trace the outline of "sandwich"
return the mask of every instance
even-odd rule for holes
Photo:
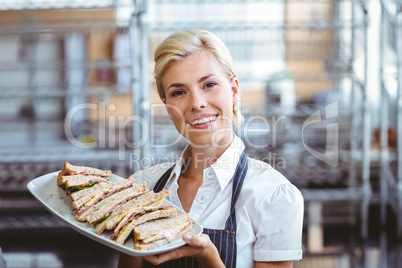
[[[111,213],[110,217],[105,221],[105,225],[106,229],[111,230],[117,227],[117,226],[123,219],[127,219],[127,215],[131,215],[140,208],[142,208],[158,202],[158,205],[162,203],[165,197],[171,194],[167,190],[163,190],[155,194],[153,190],[149,190],[149,191],[140,196],[137,197],[127,202],[121,206]]]
[[[103,219],[109,215],[119,206],[123,204],[129,200],[140,195],[145,191],[146,187],[146,183],[145,182],[139,185],[134,188],[130,188],[119,191],[114,193],[106,198],[103,199],[89,207],[87,207],[84,209],[79,209],[76,213],[76,219],[80,221],[88,221],[89,223],[93,223],[98,222]]]
[[[104,178],[109,177],[113,174],[110,170],[106,171],[94,168],[83,166],[76,166],[71,164],[66,161],[62,169],[59,173],[57,179],[57,185],[63,188],[66,182],[66,180],[68,176],[77,175],[90,176],[88,175],[102,177]]]
[[[92,195],[92,193],[104,188],[108,188],[113,187],[113,183],[99,183],[93,186],[94,187],[87,188],[77,191],[71,193],[70,196],[73,202],[77,201],[82,198],[87,198]]]
[[[109,184],[110,182],[106,179],[98,176],[94,176],[90,175],[86,176],[80,174],[78,175],[66,176],[62,176],[62,177],[64,181],[64,185],[66,192],[68,195],[74,192],[76,192],[85,189],[90,188],[99,183],[105,184]]]
[[[142,194],[130,200],[118,207],[104,220],[96,223],[95,232],[98,234],[102,234],[106,229],[111,230],[115,228],[125,219],[126,215],[130,214],[134,211],[146,206],[153,204],[157,201],[159,206],[163,201],[166,196],[170,194],[166,189],[156,194],[151,190],[147,190]]]
[[[180,238],[183,234],[190,231],[194,224],[190,217],[188,213],[179,213],[177,216],[168,218],[155,220],[144,223],[135,227],[134,230],[134,249],[139,250],[149,250],[171,242],[176,239]]]
[[[126,189],[132,186],[135,181],[134,177],[131,177],[121,182],[110,182],[106,184],[99,184],[87,189],[80,191],[72,193],[71,196],[73,200],[72,204],[75,209],[80,210],[83,206],[87,208],[91,207],[99,201],[109,196],[118,191]]]
[[[158,219],[163,218],[175,217],[178,213],[176,208],[174,208],[167,206],[154,206],[156,207],[151,207],[136,209],[138,210],[133,211],[131,215],[126,215],[125,217],[119,224],[116,228],[111,238],[116,238],[116,242],[119,244],[124,244],[124,243],[135,227],[146,222]]]
[[[112,175],[111,170],[107,171],[84,166],[75,166],[65,162],[63,168],[59,173],[57,177],[57,185],[66,191],[71,198],[71,203],[74,208],[76,220],[86,222],[93,225],[97,234],[101,234],[106,230],[112,230],[113,233],[110,238],[116,240],[116,243],[124,244],[130,234],[134,234],[135,238],[134,249],[147,250],[170,242],[178,238],[184,233],[190,231],[194,223],[187,213],[178,213],[177,209],[169,206],[162,206],[164,198],[170,194],[167,190],[163,190],[157,193],[146,188],[146,182],[135,186],[135,179],[131,176],[127,180],[116,182],[108,180],[108,177]]]

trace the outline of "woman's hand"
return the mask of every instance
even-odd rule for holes
[[[220,257],[217,249],[210,239],[208,235],[202,234],[199,236],[188,233],[181,236],[186,243],[186,245],[165,253],[159,254],[160,255],[145,256],[144,259],[153,264],[158,265],[162,263],[167,261],[184,257],[192,257],[196,258],[202,267],[225,267]]]

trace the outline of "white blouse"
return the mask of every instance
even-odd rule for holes
[[[237,238],[237,267],[254,267],[254,261],[272,261],[300,260],[302,256],[302,246],[301,242],[304,202],[300,191],[281,174],[268,164],[259,160],[248,158],[248,170],[236,206]],[[224,229],[229,212],[232,190],[232,179],[239,159],[245,147],[241,139],[236,136],[234,141],[216,162],[204,170],[204,177],[203,182],[197,193],[189,212],[191,216],[205,228],[214,229]],[[160,177],[171,167],[173,163],[164,163],[139,171],[134,174],[137,184],[147,180],[147,187],[152,189]],[[181,172],[183,155],[186,154],[186,148],[180,158],[176,161],[176,165],[168,182],[166,188],[171,194],[167,199],[177,206],[183,208],[177,193],[178,187],[177,181]]]

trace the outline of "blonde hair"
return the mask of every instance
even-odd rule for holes
[[[163,86],[163,76],[173,63],[184,60],[189,56],[199,53],[202,51],[206,51],[212,55],[221,66],[229,81],[232,81],[234,77],[237,77],[234,63],[229,50],[221,40],[217,36],[206,30],[193,30],[174,33],[165,39],[157,48],[154,57],[155,64],[154,75],[158,93],[161,99],[165,99],[165,92]],[[238,127],[243,120],[238,103],[235,103],[233,109],[233,121],[235,126]]]

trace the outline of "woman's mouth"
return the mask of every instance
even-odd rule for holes
[[[198,119],[187,122],[191,125],[194,126],[203,124],[215,121],[218,115],[215,115],[211,116],[205,117]]]

